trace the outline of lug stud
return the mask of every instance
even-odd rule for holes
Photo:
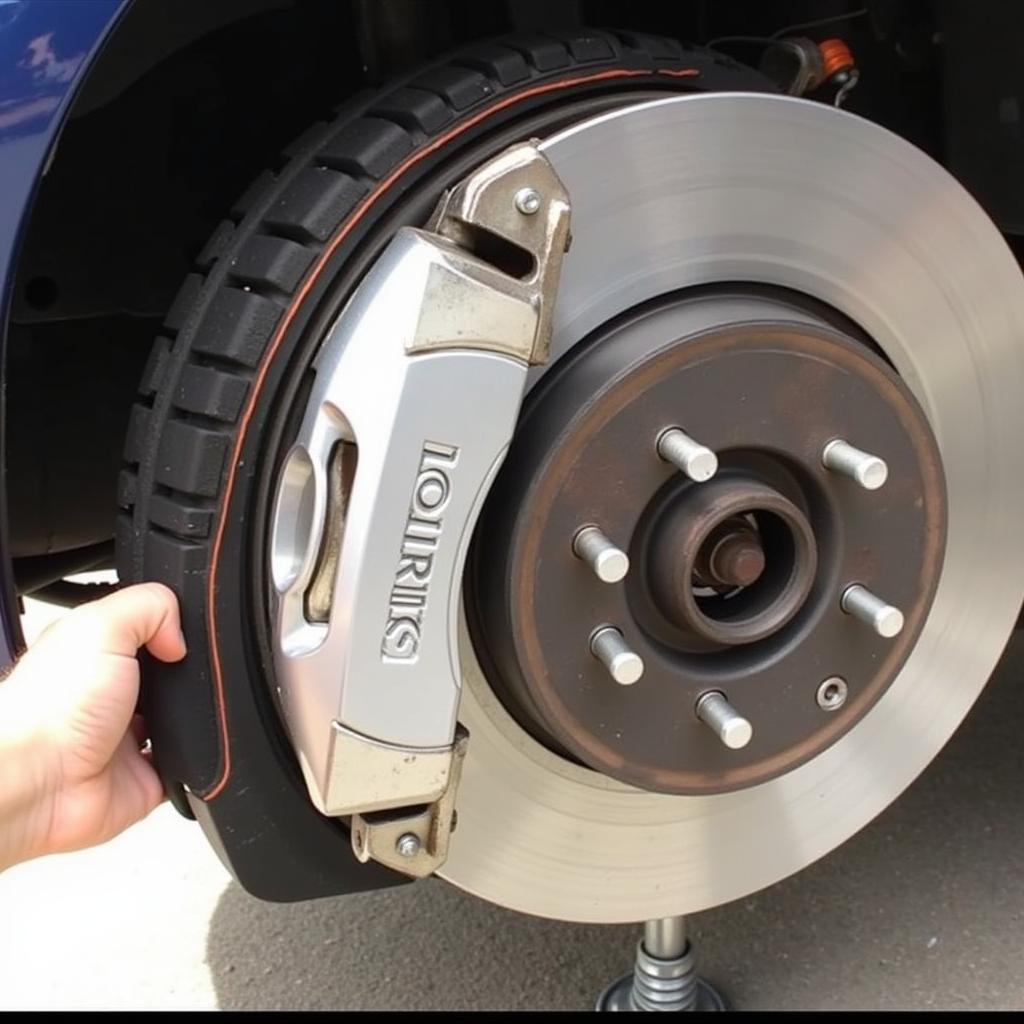
[[[573,553],[588,565],[603,583],[616,583],[625,578],[629,569],[629,559],[626,553],[615,546],[607,536],[597,527],[587,526],[578,531],[573,541]]]
[[[718,468],[718,460],[714,452],[694,440],[678,428],[670,428],[659,436],[656,447],[660,457],[674,465],[694,482],[704,482],[714,476]]]
[[[867,490],[876,490],[885,483],[888,475],[888,467],[883,459],[859,449],[839,438],[826,444],[822,452],[822,462],[828,469],[848,477]]]
[[[626,643],[621,632],[613,627],[607,626],[600,629],[593,635],[590,645],[592,653],[605,667],[614,681],[624,686],[636,683],[644,673],[644,662]]]
[[[750,741],[754,732],[751,723],[738,712],[721,692],[713,691],[704,694],[696,701],[696,716],[713,731],[725,746],[734,750],[744,748]]]
[[[844,591],[840,601],[842,610],[868,625],[880,636],[887,638],[893,638],[901,632],[904,626],[904,617],[901,611],[875,595],[862,585],[856,584],[850,586]]]

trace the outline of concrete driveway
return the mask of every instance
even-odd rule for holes
[[[0,876],[0,1004],[5,1008],[291,1008],[588,1009],[602,986],[628,967],[637,932],[632,928],[565,925],[534,919],[491,907],[433,880],[387,892],[287,906],[262,904],[248,897],[231,880],[197,830],[165,806],[144,822],[101,849],[21,865]],[[936,762],[899,802],[841,849],[802,873],[758,895],[697,916],[690,921],[706,975],[724,989],[735,1008],[1019,1008],[1024,1006],[1024,857],[1024,744],[1020,739],[1024,716],[1024,636],[1019,636],[966,724]],[[35,609],[32,630],[44,613]]]

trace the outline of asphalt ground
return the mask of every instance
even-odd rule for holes
[[[606,983],[629,968],[637,931],[624,926],[579,926],[534,919],[484,904],[435,879],[384,892],[296,905],[266,905],[247,896],[230,878],[196,827],[165,807],[103,848],[21,864],[0,876],[0,1008],[442,1009],[588,1009]],[[1024,779],[1024,686],[1024,636],[1017,636],[968,721],[935,762],[899,801],[838,851],[771,889],[690,919],[704,971],[738,1009],[941,1008],[1018,1009],[1024,1006],[1024,807],[1019,797]],[[31,633],[49,613],[37,606],[29,611]]]

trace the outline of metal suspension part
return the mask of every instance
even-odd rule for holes
[[[725,1010],[725,1003],[719,992],[696,973],[697,960],[693,945],[687,938],[684,916],[647,920],[642,939],[638,941],[633,972],[619,979],[603,992],[597,1003],[598,1011],[641,1011],[680,1012]]]

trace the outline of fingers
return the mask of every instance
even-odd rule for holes
[[[144,817],[163,802],[166,797],[163,786],[149,757],[139,751],[133,735],[127,734],[117,749],[111,768],[117,782],[113,788],[116,802],[120,803],[122,798],[133,797],[123,816],[127,819],[121,828],[125,827]]]
[[[148,743],[148,730],[143,716],[139,714],[135,714],[132,719],[130,725],[131,733],[135,740],[136,748],[141,750]]]
[[[146,816],[166,798],[156,771],[145,757],[138,752],[133,736],[129,733],[124,735],[100,773],[75,781],[59,794],[50,822],[50,830],[41,845],[43,853],[66,852],[97,845],[117,835]]]
[[[161,583],[150,582],[127,587],[108,596],[80,607],[68,618],[76,618],[75,626],[83,630],[103,653],[134,657],[139,649],[145,646],[155,658],[168,662],[178,661],[186,655],[186,645],[181,631],[178,601],[172,591]]]

